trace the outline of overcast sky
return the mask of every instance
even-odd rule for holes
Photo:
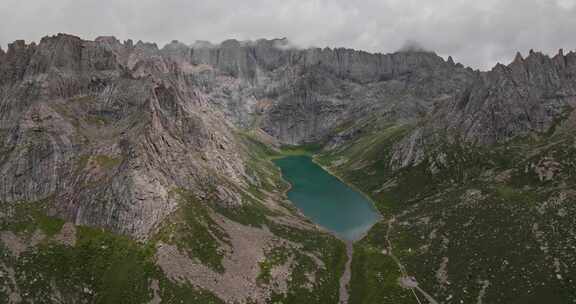
[[[475,68],[486,69],[492,67],[496,62],[509,63],[517,51],[527,54],[530,48],[554,55],[559,47],[567,50],[576,50],[576,0],[329,0],[36,0],[32,1],[14,0],[0,0],[0,45],[5,49],[7,43],[17,39],[38,41],[42,36],[63,32],[75,34],[87,39],[93,39],[100,35],[114,35],[121,39],[139,39],[163,44],[174,39],[189,43],[199,40],[218,42],[228,38],[249,39],[286,37],[300,46],[341,46],[386,53],[398,50],[408,41],[414,41],[443,56],[452,55],[455,60]]]

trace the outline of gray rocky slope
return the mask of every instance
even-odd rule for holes
[[[64,33],[43,38],[38,44],[16,41],[0,54],[0,203],[9,204],[50,199],[48,214],[76,224],[103,228],[142,240],[152,239],[181,207],[181,201],[173,193],[179,189],[190,191],[196,198],[209,200],[220,210],[237,210],[246,204],[245,196],[256,196],[250,189],[263,187],[267,175],[258,171],[267,165],[255,160],[251,138],[255,137],[271,146],[323,143],[328,152],[353,144],[375,126],[410,126],[390,145],[387,169],[396,170],[415,166],[430,158],[440,165],[449,163],[449,155],[442,150],[445,145],[480,146],[501,144],[516,137],[543,134],[554,128],[559,120],[576,121],[569,113],[576,101],[576,53],[561,53],[552,58],[533,51],[525,58],[519,55],[509,66],[499,65],[487,72],[475,71],[426,51],[411,51],[388,54],[374,54],[348,49],[296,49],[285,39],[249,41],[228,40],[216,45],[201,41],[189,46],[175,41],[159,49],[156,44],[130,41],[121,42],[113,37],[102,37],[90,42]],[[268,203],[266,210],[283,210],[283,220],[288,226],[316,230],[282,203],[281,190],[267,190],[254,200]],[[261,302],[271,295],[262,289],[258,295],[249,295],[246,290],[230,291],[189,278],[190,282],[229,300],[244,300],[252,296]],[[223,220],[224,231],[252,229]],[[268,243],[264,242],[258,252],[244,251],[244,255],[261,255]],[[235,277],[222,276],[215,279],[233,283]],[[256,240],[266,229],[250,234]],[[255,278],[248,278],[245,284],[255,284]],[[161,251],[158,260],[171,254]]]
[[[76,223],[106,227],[118,232],[144,237],[156,223],[174,210],[176,204],[167,197],[171,187],[200,188],[213,171],[238,183],[245,173],[231,130],[210,105],[202,94],[185,85],[186,80],[165,62],[158,51],[150,45],[139,43],[132,47],[87,41],[71,36],[60,35],[45,38],[37,45],[26,45],[21,42],[11,44],[2,63],[2,139],[3,143],[1,196],[3,201],[34,201],[52,195],[56,196],[57,212]]]
[[[48,295],[52,302],[81,303],[118,301],[127,296],[115,293],[103,283],[107,276],[82,270],[91,261],[98,261],[99,249],[90,257],[82,256],[83,246],[103,241],[101,248],[117,251],[130,250],[142,251],[147,245],[156,248],[151,262],[164,274],[146,272],[144,291],[136,290],[135,276],[125,279],[124,285],[114,284],[132,297],[146,298],[151,291],[157,301],[170,302],[184,295],[180,289],[190,285],[200,304],[206,293],[224,302],[259,302],[292,297],[297,288],[308,287],[297,296],[311,301],[324,287],[330,302],[337,296],[340,269],[338,259],[345,259],[343,245],[305,220],[282,198],[285,185],[268,159],[269,153],[246,132],[237,127],[220,105],[212,101],[209,89],[219,82],[223,91],[239,85],[240,81],[182,60],[180,52],[160,51],[155,44],[120,42],[110,36],[88,41],[69,35],[60,34],[43,38],[38,45],[17,41],[10,44],[0,63],[0,200],[3,205],[0,224],[2,244],[0,300],[11,302],[42,302]],[[62,248],[78,258],[77,271],[98,280],[54,276],[55,268],[68,266],[61,263],[63,255],[49,247],[65,238],[45,227],[60,227],[57,222],[38,216],[39,212],[77,226],[102,228],[140,241],[139,249],[121,247],[123,242],[96,238],[90,233],[71,234],[71,244],[77,238],[80,245]],[[311,240],[320,244],[318,248],[302,247]],[[113,272],[118,266],[105,264],[103,268]],[[303,276],[304,271],[308,277],[290,281],[291,276]],[[282,251],[282,258],[273,259],[277,251]],[[36,260],[48,256],[51,262]],[[303,233],[310,234],[305,240],[299,236]],[[267,267],[267,258],[275,262]],[[101,300],[113,295],[121,297]],[[43,282],[31,287],[31,282]]]

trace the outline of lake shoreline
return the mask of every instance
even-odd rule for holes
[[[344,243],[351,242],[345,239],[338,235],[334,232],[314,222],[314,221],[304,214],[302,210],[288,198],[288,192],[293,188],[292,183],[286,180],[282,174],[282,169],[274,163],[274,161],[285,157],[295,156],[293,155],[283,155],[285,156],[280,156],[268,159],[273,163],[279,168],[282,178],[288,185],[286,189],[282,192],[282,196],[285,200],[290,202],[290,203],[295,209],[298,215],[306,219],[313,226],[317,229],[323,232],[331,235]]]
[[[370,201],[374,210],[378,215],[380,217],[380,221],[384,220],[384,216],[383,216],[378,208],[377,209],[376,203],[370,196],[354,185],[347,182],[344,179],[334,172],[329,168],[324,166],[320,163],[317,161],[317,157],[314,155],[315,156],[311,156],[312,161],[323,169],[330,174],[335,177],[347,186],[351,188],[362,195],[369,201]]]
[[[285,199],[291,202],[301,216],[305,217],[309,221],[317,228],[332,235],[346,244],[350,242],[354,243],[363,239],[376,223],[377,224],[385,219],[378,209],[374,200],[368,195],[359,189],[354,185],[348,183],[333,171],[319,163],[317,159],[317,155],[312,153],[300,151],[296,153],[284,153],[268,158],[274,165],[279,168],[282,179],[288,184],[282,195]],[[289,198],[288,194],[293,188],[292,182],[287,179],[284,171],[276,162],[276,161],[290,157],[304,157],[309,158],[312,163],[317,166],[323,171],[340,182],[344,186],[349,188],[360,195],[369,203],[369,207],[371,211],[376,217],[375,221],[370,225],[366,227],[366,230],[350,239],[342,236],[317,222],[303,211],[301,207]]]
[[[349,291],[352,272],[352,265],[354,250],[354,244],[364,238],[372,228],[376,224],[384,220],[384,218],[376,206],[376,203],[366,194],[353,185],[349,184],[331,170],[319,163],[315,155],[305,154],[294,154],[278,156],[270,159],[279,169],[282,178],[288,185],[281,195],[294,206],[299,214],[304,217],[314,225],[317,229],[328,233],[344,243],[345,247],[346,260],[343,271],[340,277],[339,284],[339,304],[348,304],[350,295]],[[309,158],[311,162],[327,174],[338,180],[341,184],[357,193],[369,202],[370,208],[372,212],[376,217],[373,223],[365,228],[366,229],[352,239],[342,236],[337,232],[327,228],[318,223],[311,217],[306,214],[294,201],[290,200],[288,194],[294,187],[293,182],[289,179],[285,173],[285,169],[275,161],[285,158],[295,156],[301,156]]]
[[[335,177],[347,186],[364,196],[367,200],[371,202],[372,207],[378,216],[379,217],[378,221],[374,222],[371,226],[356,239],[351,243],[355,243],[361,240],[367,235],[374,225],[385,220],[385,218],[377,207],[375,201],[369,196],[354,185],[348,183],[342,178],[334,172],[328,168],[324,166],[318,162],[316,156],[311,156],[312,161],[319,166],[324,170],[330,174]]]

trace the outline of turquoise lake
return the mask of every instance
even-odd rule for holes
[[[360,193],[348,186],[316,164],[307,156],[290,156],[273,161],[281,168],[283,176],[292,186],[287,194],[289,199],[310,219],[317,224],[333,232],[346,240],[357,240],[379,219],[379,215],[370,201]]]

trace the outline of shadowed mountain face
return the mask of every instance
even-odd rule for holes
[[[93,269],[61,269],[57,257],[68,253],[81,265],[93,243],[123,249],[106,258],[129,252],[141,258],[137,269],[153,268],[125,290],[144,296],[132,302],[175,301],[183,296],[205,301],[243,302],[334,303],[338,301],[338,282],[345,260],[343,245],[304,219],[284,198],[285,184],[270,159],[282,145],[321,144],[316,160],[373,198],[386,219],[400,217],[403,221],[390,232],[382,222],[355,248],[349,301],[356,303],[412,303],[396,282],[398,274],[389,272],[383,290],[398,297],[379,294],[373,270],[389,262],[386,255],[372,252],[388,246],[381,235],[389,235],[424,290],[448,303],[486,298],[485,303],[516,303],[510,299],[531,299],[507,287],[520,282],[539,296],[556,287],[570,300],[575,255],[567,252],[574,234],[569,222],[575,208],[562,205],[573,201],[574,139],[570,131],[576,122],[572,109],[576,102],[576,53],[560,53],[552,58],[533,51],[524,59],[520,54],[509,66],[499,65],[487,72],[478,72],[428,52],[412,51],[378,55],[349,49],[296,49],[285,39],[249,41],[228,40],[216,45],[200,41],[190,46],[174,41],[161,49],[155,44],[105,37],[90,41],[64,34],[43,38],[38,44],[16,41],[0,52],[0,186],[2,246],[6,254],[0,261],[0,268],[12,275],[0,278],[0,299],[33,301],[49,295],[64,302],[112,301],[126,296],[108,287],[109,272],[119,265],[94,265]],[[463,251],[475,237],[487,242],[476,229],[486,228],[499,214],[489,212],[490,203],[518,221],[493,224],[509,234],[529,235],[514,248],[530,247],[531,257],[510,266],[513,272],[527,265],[560,265],[542,273],[520,272],[508,281],[498,271],[469,272],[480,261],[490,261],[492,267],[514,249]],[[27,284],[26,273],[42,273],[41,287]],[[79,276],[62,278],[49,269],[39,270],[41,263]],[[543,284],[541,290],[523,281],[525,277]],[[559,219],[539,215],[547,212],[563,215]],[[35,263],[23,267],[22,256]],[[463,204],[475,205],[459,214]],[[457,255],[470,254],[468,263]],[[118,241],[116,233],[131,237]],[[531,204],[510,205],[528,199]],[[85,279],[86,272],[99,280]],[[406,241],[426,238],[417,244]],[[460,280],[450,285],[452,275]],[[36,255],[52,257],[45,261]]]

